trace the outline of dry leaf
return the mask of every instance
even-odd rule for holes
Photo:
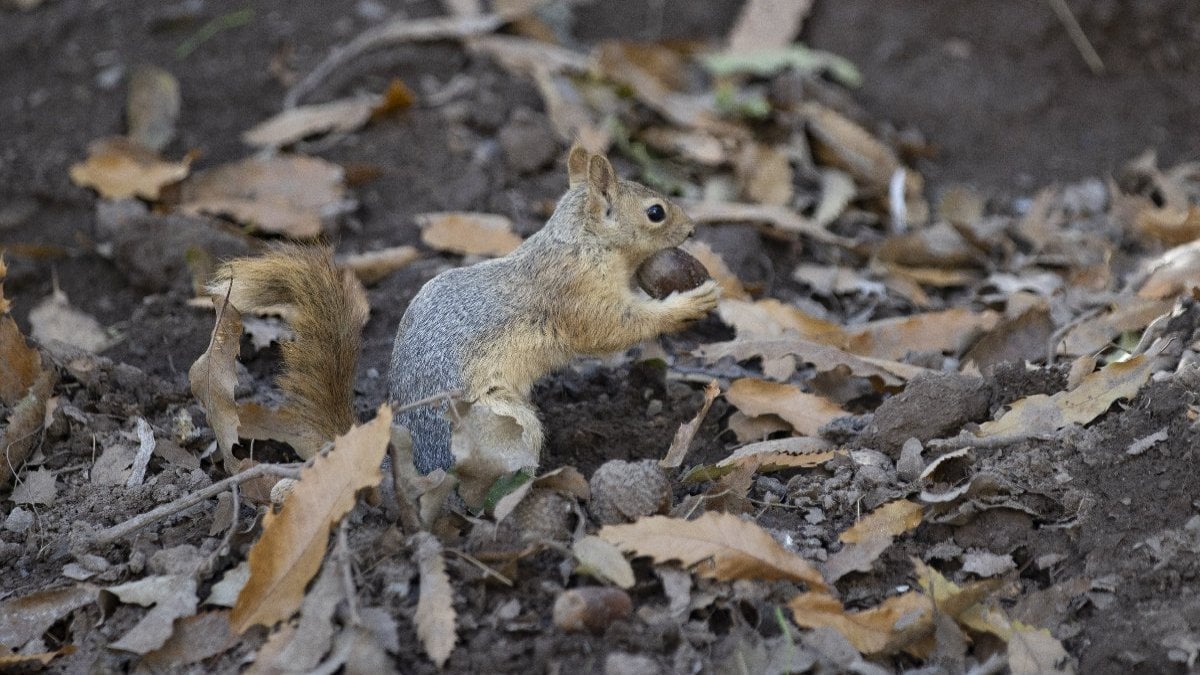
[[[254,667],[248,672],[257,673],[308,672],[314,669],[329,650],[334,637],[333,617],[338,604],[345,596],[339,566],[331,561],[326,564],[304,598],[300,610],[300,618],[295,630],[279,631],[273,634],[271,640],[274,644],[263,646],[256,657]]]
[[[735,409],[727,421],[728,429],[733,431],[739,443],[761,441],[767,439],[771,434],[786,432],[791,432],[792,426],[775,415],[763,415],[751,417]]]
[[[966,309],[956,308],[939,312],[933,312],[873,321],[848,331],[846,350],[859,355],[893,360],[900,359],[909,353],[934,351],[958,353],[965,349],[981,332],[993,329],[1000,319],[1000,314],[990,310],[976,313]]]
[[[185,178],[189,171],[189,160],[170,162],[162,160],[154,153],[123,137],[112,137],[98,140],[89,145],[89,156],[84,162],[74,164],[70,169],[71,181],[82,187],[92,187],[105,199],[122,199],[138,197],[153,201],[159,199],[162,188]]]
[[[871,297],[884,297],[887,290],[884,284],[864,276],[864,271],[857,268],[801,263],[793,269],[793,279],[809,286],[814,294],[826,296],[838,294],[847,294]]]
[[[821,171],[821,193],[820,200],[813,214],[812,218],[818,226],[825,227],[832,223],[844,212],[856,195],[857,191],[853,180],[850,176],[839,170],[826,168]]]
[[[55,651],[29,654],[0,654],[0,670],[7,672],[26,672],[36,669],[35,665],[46,666],[57,657],[74,653],[76,649],[75,645],[68,644]]]
[[[12,317],[7,314],[0,314],[0,402],[9,406],[15,405],[25,394],[41,372],[41,359],[37,350],[29,346]]]
[[[138,67],[130,78],[126,103],[127,137],[147,149],[158,152],[165,148],[175,136],[175,127],[181,109],[181,99],[179,83],[169,71],[153,66]]]
[[[57,341],[93,353],[102,352],[112,344],[103,327],[95,318],[71,306],[66,295],[58,288],[54,292],[31,310],[29,316],[32,337],[44,344]]]
[[[145,655],[138,665],[153,672],[169,672],[223,653],[235,645],[237,638],[229,628],[229,611],[219,610],[200,613],[180,619],[176,624],[174,632],[162,647]]]
[[[39,591],[25,596],[6,600],[0,604],[0,644],[12,648],[19,648],[42,636],[51,626],[76,609],[96,601],[99,588],[88,584],[78,584],[63,588]]]
[[[344,172],[341,167],[317,158],[300,155],[277,155],[269,157],[253,157],[210,169],[192,177],[182,185],[181,210],[186,213],[226,216],[266,233],[281,234],[297,239],[310,239],[321,235],[323,222],[353,209],[354,203],[343,184]]]
[[[1172,300],[1149,299],[1145,297],[1123,294],[1114,298],[1109,311],[1079,323],[1067,333],[1059,344],[1058,353],[1073,356],[1095,354],[1105,349],[1120,334],[1129,331],[1141,331],[1159,317],[1171,311],[1173,304]]]
[[[763,441],[746,445],[738,449],[717,464],[718,467],[749,465],[755,465],[758,471],[773,471],[788,468],[801,468],[818,466],[835,457],[834,445],[823,439],[808,437],[795,437]]]
[[[250,572],[249,563],[243,560],[235,567],[225,572],[220,581],[213,585],[209,595],[205,600],[205,604],[232,608],[236,602],[238,596],[248,580]]]
[[[691,444],[712,403],[721,391],[716,381],[712,379],[705,388],[704,398],[701,408],[690,421],[680,425],[664,458],[658,463],[661,468],[677,468],[681,466]]]
[[[0,487],[6,486],[17,468],[21,467],[35,447],[41,443],[45,417],[46,404],[54,385],[57,381],[57,370],[48,369],[40,372],[24,397],[20,399],[8,417],[7,426],[0,431],[0,448],[4,448],[4,461],[0,461]]]
[[[275,440],[286,443],[303,459],[309,459],[328,443],[328,439],[299,418],[286,408],[272,409],[253,402],[247,402],[236,405],[237,437],[249,440]]]
[[[761,204],[784,207],[791,203],[793,195],[793,172],[787,155],[778,149],[753,143],[745,143],[738,157],[736,164],[736,175],[743,194],[750,201]]]
[[[901,499],[885,504],[877,508],[840,535],[839,539],[847,545],[830,557],[823,567],[827,581],[833,583],[852,571],[868,572],[879,555],[891,545],[895,537],[914,528],[921,523],[922,506],[917,503]]]
[[[964,554],[961,558],[963,572],[974,574],[983,578],[998,576],[1016,568],[1016,564],[1009,554],[998,555],[987,551],[977,551],[973,550]]]
[[[334,262],[340,267],[352,271],[364,285],[370,286],[383,280],[397,270],[420,258],[420,252],[415,248],[408,245],[374,250],[356,254],[337,256]]]
[[[631,524],[607,525],[600,530],[599,537],[637,556],[649,556],[660,563],[676,559],[702,577],[722,580],[746,579],[803,581],[812,589],[824,589],[825,585],[819,572],[811,563],[780,545],[770,534],[755,523],[727,513],[707,512],[700,517],[691,521],[663,516],[644,517]]]
[[[928,597],[914,591],[891,597],[876,607],[848,613],[838,600],[827,594],[819,592],[810,592],[797,596],[789,604],[795,622],[802,627],[811,628],[826,626],[836,628],[862,654],[871,656],[895,653],[913,645],[933,630],[933,607]]]
[[[752,0],[745,3],[729,37],[728,43],[730,52],[748,52],[789,46],[799,32],[801,24],[812,8],[813,0]]]
[[[414,618],[418,636],[427,654],[439,668],[443,666],[453,650],[457,640],[456,625],[456,613],[453,606],[453,592],[446,572],[441,543],[429,532],[420,532],[413,536],[414,559],[420,570],[420,587],[417,607]]]
[[[805,217],[788,208],[773,205],[737,203],[733,202],[693,201],[684,200],[680,203],[689,216],[697,223],[719,224],[740,222],[751,223],[761,223],[787,234],[803,234],[823,243],[850,246],[852,241],[829,232],[813,220]]]
[[[142,484],[149,461],[157,445],[154,435],[153,430],[144,418],[137,417],[136,432],[139,442],[139,446],[133,460],[129,477],[125,485],[129,488]]]
[[[593,52],[594,71],[604,77],[627,86],[637,100],[676,126],[684,128],[697,128],[723,134],[744,135],[744,131],[721,120],[715,110],[711,97],[681,93],[676,90],[681,81],[685,62],[681,55],[666,47],[654,44],[613,41],[606,41],[598,45]]]
[[[1008,642],[1007,656],[1011,675],[1037,675],[1070,674],[1075,672],[1069,656],[1061,642],[1053,637],[1047,629],[1021,629],[1014,631]]]
[[[588,535],[575,542],[572,548],[572,552],[578,563],[576,571],[609,582],[626,589],[632,588],[635,582],[635,576],[632,567],[616,546],[596,536]]]
[[[497,478],[522,470],[533,471],[538,464],[540,445],[532,435],[527,432],[521,421],[529,414],[527,410],[501,401],[492,401],[494,405],[457,401],[451,439],[451,451],[454,458],[454,470],[459,483],[459,494],[471,508],[481,508],[489,490]],[[512,502],[513,507],[519,498]]]
[[[733,341],[703,345],[695,352],[708,363],[714,363],[725,357],[732,357],[739,362],[757,357],[762,359],[764,364],[778,360],[786,356],[795,356],[805,363],[813,364],[818,373],[829,372],[844,366],[855,376],[871,379],[879,387],[899,387],[912,378],[929,371],[923,368],[890,360],[856,356],[832,346],[798,337],[783,337],[779,338],[739,338]]]
[[[1200,285],[1200,239],[1168,250],[1156,258],[1143,264],[1144,269],[1138,282],[1133,284],[1139,297],[1153,299],[1172,299]]]
[[[701,262],[711,276],[719,284],[721,291],[721,297],[729,299],[749,300],[749,295],[739,279],[728,267],[722,257],[718,254],[705,242],[695,239],[691,239],[683,244],[681,248]]]
[[[813,142],[814,154],[821,163],[839,168],[854,176],[858,184],[874,195],[886,195],[891,178],[901,166],[894,152],[859,125],[830,108],[814,103],[804,105],[803,110]]]
[[[249,580],[239,595],[231,617],[232,629],[240,635],[253,625],[272,625],[291,616],[300,605],[306,585],[319,568],[327,546],[329,531],[353,505],[360,489],[377,485],[381,478],[380,466],[389,440],[392,415],[389,407],[383,404],[372,421],[355,427],[335,440],[333,449],[327,454],[317,456],[310,465],[303,469],[299,480],[278,513],[268,513],[263,520],[263,534],[251,549],[248,559],[251,571]]]
[[[118,640],[110,644],[110,648],[142,654],[161,648],[172,635],[175,619],[195,614],[197,603],[195,579],[182,575],[161,575],[149,577],[117,586],[109,587],[104,590],[115,595],[124,603],[153,607],[138,623]]]
[[[464,212],[443,212],[418,215],[416,219],[422,229],[421,238],[424,243],[435,249],[460,254],[470,255],[503,256],[519,246],[522,240],[512,229],[512,221],[501,215]]]
[[[55,474],[43,467],[35,470],[27,471],[21,480],[16,486],[9,497],[15,504],[33,504],[48,505],[52,503],[57,492]]]
[[[817,436],[821,426],[835,419],[849,414],[830,401],[819,396],[801,392],[798,386],[750,378],[742,378],[732,382],[724,396],[731,404],[751,416],[774,414],[788,422],[798,433],[808,436]]]
[[[633,606],[632,600],[625,591],[617,588],[590,586],[565,590],[556,599],[552,612],[553,622],[556,627],[566,633],[576,633],[588,631],[600,636],[615,621],[628,618],[632,612]]]
[[[1118,399],[1133,397],[1150,377],[1157,357],[1166,348],[1165,343],[1155,349],[1122,362],[1111,363],[1100,370],[1087,376],[1077,388],[1050,396],[1039,394],[1020,399],[1011,404],[1010,409],[997,419],[983,424],[977,433],[978,437],[1001,436],[1013,434],[1035,435],[1052,433],[1071,424],[1086,424],[1102,414]]]
[[[236,359],[239,353],[242,328],[241,317],[237,309],[224,299],[219,299],[216,320],[208,348],[194,363],[189,370],[188,377],[191,391],[204,410],[228,469],[234,460],[232,450],[238,439],[239,418],[237,406],[234,401],[234,393],[237,383]]]
[[[367,123],[387,100],[384,95],[364,95],[356,97],[318,104],[289,108],[256,125],[242,134],[242,139],[246,144],[259,147],[283,147],[312,136],[329,133],[347,133],[355,131]],[[410,93],[409,97],[398,96],[390,108],[404,107],[412,101]]]
[[[679,155],[684,159],[704,166],[717,167],[728,162],[728,154],[720,138],[706,132],[694,130],[682,130],[669,127],[651,127],[640,132],[639,139],[660,152]]]
[[[722,299],[718,305],[718,314],[723,322],[735,328],[739,338],[777,338],[793,333],[805,339],[842,348],[848,340],[845,330],[838,324],[811,315],[796,307],[769,298],[755,302],[727,299]]]

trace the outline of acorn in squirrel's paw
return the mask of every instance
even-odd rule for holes
[[[398,326],[388,377],[391,403],[397,408],[450,391],[459,391],[465,434],[484,444],[494,443],[492,467],[498,473],[536,466],[543,439],[542,426],[528,395],[535,381],[580,354],[602,354],[622,350],[664,332],[679,330],[717,306],[718,284],[689,268],[681,280],[654,279],[672,271],[670,265],[639,271],[645,261],[684,242],[695,226],[679,207],[644,185],[617,178],[607,158],[575,145],[568,156],[569,188],[544,227],[505,257],[445,271],[426,283],[411,302]],[[296,340],[283,347],[284,369],[279,382],[303,420],[329,437],[345,432],[352,423],[353,380],[366,309],[341,271],[334,266],[328,248],[290,246],[278,248],[262,256],[231,261],[218,270],[217,283],[233,281],[232,304],[246,312],[268,305],[286,305]],[[447,401],[397,411],[396,422],[411,431],[415,467],[422,474],[455,466]],[[654,298],[637,287],[658,281]]]

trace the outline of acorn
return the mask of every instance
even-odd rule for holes
[[[638,268],[636,275],[640,287],[655,299],[663,299],[674,292],[683,292],[694,289],[711,278],[707,270],[699,260],[679,248],[667,248],[654,253]]]

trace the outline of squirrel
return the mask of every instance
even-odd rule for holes
[[[607,158],[575,145],[567,157],[569,187],[543,228],[506,256],[442,272],[426,283],[411,301],[398,326],[388,375],[389,399],[398,410],[394,420],[412,434],[414,466],[422,475],[439,468],[449,470],[455,464],[447,400],[417,407],[410,404],[454,391],[464,403],[479,404],[521,425],[523,444],[533,452],[533,465],[544,440],[541,424],[529,396],[535,380],[565,365],[576,355],[596,355],[622,350],[665,332],[677,331],[713,310],[719,298],[718,285],[712,279],[689,291],[654,299],[637,287],[634,273],[653,253],[682,244],[694,231],[694,225],[681,208],[647,186],[617,177]],[[231,304],[244,311],[285,304],[296,339],[283,347],[284,371],[278,382],[302,419],[330,438],[347,430],[354,422],[351,399],[361,328],[367,316],[344,273],[334,266],[329,250],[291,245],[257,257],[229,261],[217,272],[217,282],[232,282]],[[517,460],[513,469],[529,466],[528,457]]]

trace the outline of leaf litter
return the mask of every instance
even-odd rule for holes
[[[837,83],[856,86],[854,64],[794,42],[811,4],[754,0],[721,46],[605,42],[587,53],[553,43],[558,19],[535,3],[496,3],[493,15],[457,2],[452,17],[383,21],[331,55],[289,92],[284,111],[246,132],[246,143],[278,150],[329,132],[353,140],[334,152],[352,163],[283,152],[190,171],[199,154],[172,163],[158,155],[178,136],[180,86],[166,70],[139,69],[129,83],[126,137],[99,139],[69,175],[105,199],[138,198],[156,209],[228,218],[268,238],[360,237],[338,262],[372,286],[375,303],[425,272],[413,239],[379,238],[367,211],[368,239],[353,216],[357,142],[409,117],[379,118],[421,98],[422,114],[480,102],[468,88],[421,86],[298,106],[350,60],[386,45],[456,42],[543,103],[547,134],[611,149],[642,179],[678,193],[704,240],[687,244],[723,288],[719,317],[677,343],[644,350],[650,361],[612,360],[636,385],[605,388],[605,406],[620,388],[638,389],[629,443],[598,420],[575,416],[552,448],[604,444],[604,465],[579,456],[581,471],[543,455],[542,472],[492,496],[489,513],[430,507],[459,477],[401,477],[396,505],[378,468],[391,434],[384,413],[328,447],[265,390],[254,359],[238,365],[242,327],[233,306],[220,311],[210,344],[189,374],[194,401],[175,393],[137,369],[87,352],[127,355],[97,321],[47,331],[47,309],[80,318],[64,299],[48,298],[27,341],[0,299],[0,440],[6,451],[4,553],[25,547],[26,531],[69,536],[55,521],[82,500],[99,526],[155,513],[148,496],[176,507],[226,469],[220,495],[180,507],[134,550],[116,546],[102,566],[78,554],[81,537],[71,533],[71,577],[96,581],[49,592],[25,586],[3,601],[0,660],[68,661],[103,587],[125,603],[126,618],[101,641],[140,667],[165,670],[198,663],[335,670],[382,664],[429,668],[401,640],[416,637],[431,663],[454,670],[511,665],[485,637],[555,630],[584,632],[611,666],[649,655],[684,660],[763,637],[737,618],[772,607],[796,663],[846,669],[867,655],[876,669],[911,667],[914,659],[1019,672],[1071,672],[1081,651],[1064,631],[1079,630],[1079,607],[1064,609],[1042,628],[1011,618],[1004,608],[1033,602],[1055,564],[1079,571],[1080,561],[1056,549],[1055,537],[1143,499],[1117,500],[1065,452],[1120,470],[1174,461],[1199,414],[1186,402],[1193,346],[1198,198],[1194,165],[1161,168],[1151,154],[1130,162],[1083,207],[1084,186],[1056,187],[1010,209],[966,188],[928,190],[902,134],[843,103]],[[547,207],[519,192],[529,212],[495,199],[414,206],[421,239],[440,264],[507,253],[520,244],[526,220]],[[881,407],[932,372],[987,373],[985,411],[934,437],[909,438],[907,459],[876,443]],[[210,562],[193,576],[170,573],[151,554],[198,510]],[[611,642],[669,615],[679,648]],[[1133,550],[1165,561],[1186,538],[1181,525]],[[285,335],[247,319],[246,329],[266,356]],[[550,414],[577,392],[557,378],[542,395]],[[277,465],[278,440],[311,459],[303,468]],[[1188,637],[1180,632],[1153,648],[1186,661]],[[391,517],[406,499],[423,500],[413,522]],[[487,557],[516,527],[519,553]],[[741,233],[735,248],[702,236],[727,229]],[[770,274],[745,276],[755,254],[769,262]],[[788,99],[786,79],[803,81],[803,94]],[[205,604],[197,614],[197,591],[216,580]],[[920,414],[935,421],[948,412],[931,406]],[[475,478],[494,488],[491,465]],[[713,617],[735,617],[728,632]],[[357,492],[385,483],[361,502]]]

